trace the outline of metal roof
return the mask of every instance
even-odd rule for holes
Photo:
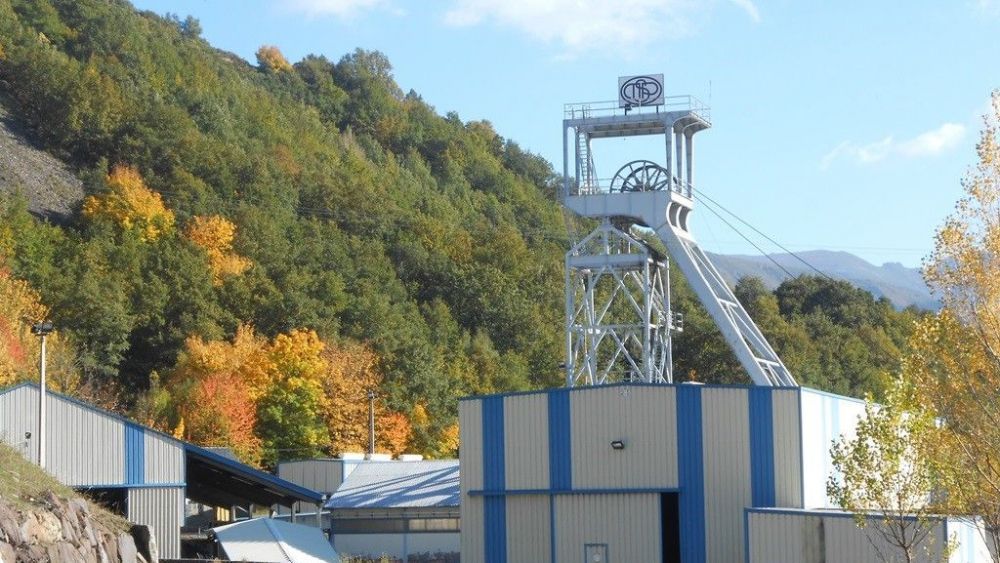
[[[344,481],[326,504],[326,509],[376,508],[458,507],[460,498],[459,483],[459,460],[434,460],[430,461],[369,461],[360,463]]]
[[[261,499],[256,501],[261,505],[278,504],[289,506],[296,501],[304,501],[316,504],[322,503],[324,496],[320,493],[295,484],[204,448],[186,442],[184,446],[187,457],[189,498],[194,499],[222,494],[230,494],[238,498]]]
[[[265,518],[258,518],[219,527],[212,530],[227,557],[231,560],[283,563],[317,563],[340,562],[339,556],[318,528],[301,525]]]
[[[98,407],[77,398],[48,390],[48,394],[67,401],[85,409],[111,417],[126,424],[142,428],[143,432],[157,435],[183,447],[185,453],[186,475],[185,479],[188,497],[200,502],[222,506],[242,503],[247,500],[261,505],[280,504],[288,506],[299,500],[315,504],[322,503],[324,496],[320,493],[295,484],[204,448],[178,439],[168,434],[135,422],[122,415]],[[9,387],[0,389],[1,395],[22,387],[39,387],[35,382],[25,382]]]

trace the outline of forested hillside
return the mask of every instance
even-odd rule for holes
[[[78,172],[86,197],[67,223],[50,224],[30,214],[24,197],[6,197],[0,203],[0,385],[32,375],[38,343],[26,332],[30,321],[48,316],[60,330],[49,365],[57,388],[88,397],[197,442],[233,445],[246,460],[267,462],[364,447],[365,393],[377,390],[382,449],[451,456],[457,445],[457,396],[559,385],[563,358],[563,255],[569,243],[550,164],[500,136],[487,122],[464,122],[452,112],[442,117],[415,92],[402,93],[383,54],[358,50],[335,62],[313,55],[291,65],[276,47],[262,47],[255,65],[206,44],[196,20],[138,12],[123,0],[0,0],[0,102],[31,140]],[[801,277],[770,292],[751,279],[740,283],[740,294],[802,383],[855,394],[877,388],[876,374],[894,366],[914,313],[901,312],[846,284]],[[672,289],[687,322],[676,343],[677,377],[708,381],[746,381],[683,282]]]

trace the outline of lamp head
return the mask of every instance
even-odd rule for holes
[[[54,328],[52,321],[44,321],[33,324],[31,328],[32,333],[36,335],[43,336],[53,332]]]

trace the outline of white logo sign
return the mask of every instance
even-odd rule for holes
[[[626,108],[644,106],[662,105],[664,101],[663,74],[646,75],[619,77],[618,87],[619,93],[619,107]]]

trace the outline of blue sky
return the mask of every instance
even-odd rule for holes
[[[618,75],[664,73],[667,95],[691,94],[711,103],[713,128],[696,137],[696,187],[791,250],[824,249],[849,251],[877,264],[891,260],[915,267],[932,248],[934,232],[962,195],[960,179],[975,161],[974,148],[991,90],[1000,87],[1000,0],[821,1],[815,0],[328,0],[134,0],[137,8],[199,18],[207,41],[252,61],[260,44],[276,44],[293,63],[311,52],[336,60],[358,47],[385,52],[392,63],[396,80],[404,91],[413,89],[442,114],[454,110],[465,120],[488,119],[500,134],[547,158],[561,171],[561,124],[563,103],[615,99]],[[691,227],[705,249],[727,253],[757,252],[706,210],[696,208]],[[650,149],[632,139],[597,153],[599,177],[610,177],[619,166]],[[780,250],[755,236],[765,251]]]

